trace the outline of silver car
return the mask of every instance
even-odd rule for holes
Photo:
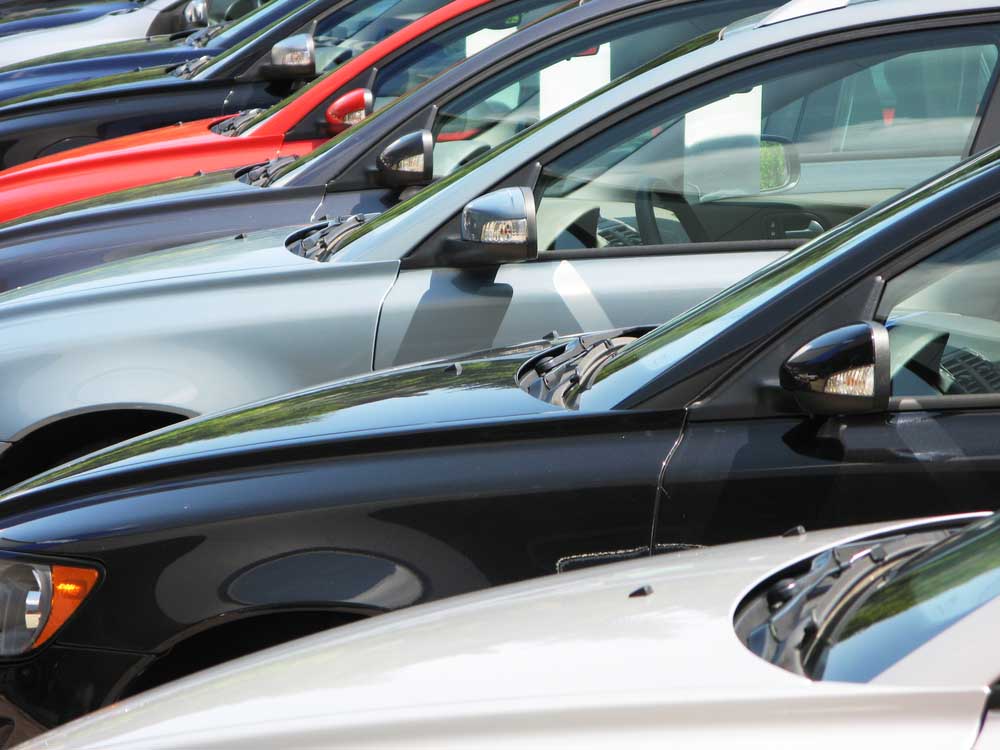
[[[918,0],[883,0],[801,15],[801,2],[701,39],[531,128],[519,128],[518,92],[535,92],[552,71],[530,71],[469,90],[484,103],[479,117],[448,118],[385,149],[380,164],[399,184],[435,173],[434,161],[457,166],[451,174],[376,219],[355,216],[302,228],[263,231],[130,258],[25,287],[0,297],[0,426],[2,483],[7,484],[85,452],[176,421],[358,373],[558,334],[661,323],[843,220],[958,161],[987,142],[998,52],[996,27],[985,0],[961,0],[942,11]],[[570,97],[577,82],[564,75],[556,80]],[[277,178],[278,183],[311,165],[306,161]],[[922,28],[933,14],[935,29]]]
[[[754,541],[605,566],[480,592],[383,616],[258,653],[140,695],[55,730],[22,746],[26,750],[91,750],[125,747],[146,750],[223,750],[299,748],[490,750],[653,748],[782,750],[904,747],[913,750],[994,750],[1000,746],[1000,714],[995,703],[998,662],[994,645],[1000,617],[1000,519],[965,516],[850,528]]]

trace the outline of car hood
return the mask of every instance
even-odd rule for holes
[[[439,431],[493,421],[567,414],[566,410],[531,397],[515,383],[517,371],[528,357],[554,344],[550,341],[539,341],[450,360],[442,360],[345,380],[189,421],[122,444],[51,471],[0,497],[1,502],[73,480],[133,471],[142,467],[210,460],[221,455],[321,442],[381,439],[390,434]]]
[[[190,80],[169,74],[174,65],[158,66],[81,80],[16,96],[5,96],[0,102],[0,117],[11,117],[28,113],[41,108],[102,97],[121,95],[160,88],[167,90],[171,87],[189,85]]]
[[[81,0],[77,2],[53,3],[38,4],[34,7],[20,8],[4,8],[0,25],[0,37],[38,29],[51,28],[93,19],[114,11],[131,7],[134,3],[127,0],[105,0],[101,2],[88,2]]]
[[[14,65],[0,68],[0,88],[5,100],[16,100],[32,93],[47,91],[47,96],[52,95],[51,89],[66,90],[65,86],[83,81],[103,80],[108,83],[107,77],[149,68],[165,69],[207,55],[215,55],[219,50],[192,47],[169,36],[161,36],[142,40],[135,40],[80,49],[49,56],[36,58]]]
[[[746,593],[767,577],[836,544],[917,525],[896,523],[750,542],[633,561],[511,585],[405,610],[290,643],[201,673],[99,711],[21,747],[25,750],[84,748],[203,749],[306,747],[485,749],[539,747],[609,748],[826,748],[894,746],[903,734],[908,748],[973,747],[988,690],[977,686],[923,687],[811,682],[759,659],[742,645],[733,629],[734,610]]]

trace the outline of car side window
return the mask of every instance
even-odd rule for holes
[[[878,317],[885,322],[889,332],[893,396],[927,397],[934,396],[1000,394],[1000,223],[995,223],[922,261],[891,280],[887,285]]]
[[[472,17],[422,43],[386,64],[380,71],[373,86],[374,104],[377,110],[436,76],[444,70],[514,33],[566,4],[564,0],[518,0]]]
[[[709,84],[692,95],[697,105],[684,108],[671,101],[645,111],[587,141],[545,165],[537,190],[539,247],[543,251],[715,241],[806,240],[946,168],[966,155],[991,88],[998,61],[995,27],[904,34],[798,54]]]
[[[432,127],[435,136],[434,159],[434,176],[441,177],[501,144],[541,120],[564,109],[619,77],[656,59],[685,42],[711,32],[747,14],[773,7],[773,0],[704,0],[698,3],[678,5],[619,20],[540,51],[505,69],[452,100],[443,103]]]

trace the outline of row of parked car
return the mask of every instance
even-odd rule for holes
[[[0,0],[0,488],[0,748],[240,748],[831,747],[1000,748],[992,635],[1000,616],[1000,520],[993,516],[1000,460],[1000,2],[986,0],[361,0]]]

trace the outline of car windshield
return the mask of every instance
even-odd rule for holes
[[[228,24],[222,32],[214,40],[218,47],[226,49],[255,33],[274,24],[290,13],[295,11],[297,6],[284,0],[270,0],[235,21]]]
[[[830,626],[827,635],[821,636],[818,657],[809,670],[813,679],[866,683],[972,612],[1000,596],[1000,518],[995,516],[924,551],[900,566],[877,578],[845,607]]]
[[[861,213],[809,243],[762,268],[726,290],[672,319],[659,328],[627,346],[598,373],[589,392],[585,393],[583,402],[590,408],[614,408],[648,386],[715,337],[719,336],[819,270],[849,252],[858,244],[877,232],[879,226],[891,218],[911,213],[976,170],[990,165],[1000,158],[1000,148],[965,162],[951,171]]]

